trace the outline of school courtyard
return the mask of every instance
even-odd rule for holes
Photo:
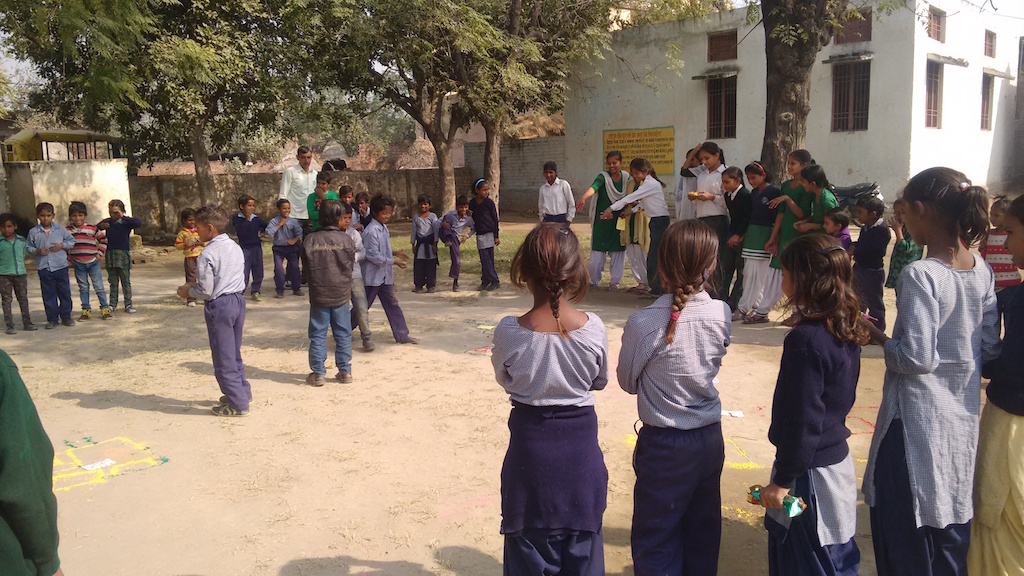
[[[447,254],[442,255],[437,294],[412,294],[411,269],[396,272],[399,298],[418,346],[395,345],[379,303],[370,310],[376,352],[354,351],[354,384],[342,385],[331,379],[323,389],[306,386],[308,300],[304,297],[273,298],[272,265],[268,265],[261,304],[249,302],[242,353],[255,398],[249,418],[217,418],[209,411],[220,395],[213,374],[202,309],[185,307],[174,291],[183,281],[181,256],[175,250],[149,246],[134,254],[133,283],[138,314],[80,322],[74,327],[4,336],[2,346],[19,366],[55,448],[54,485],[59,504],[60,552],[67,575],[302,575],[488,576],[501,574],[499,474],[508,440],[509,398],[495,382],[489,356],[492,329],[503,316],[525,312],[532,300],[505,282],[499,291],[477,294],[472,262],[457,295],[447,290]],[[767,575],[766,533],[761,525],[762,509],[745,502],[749,485],[767,483],[775,449],[767,441],[773,391],[786,328],[774,323],[748,327],[738,322],[719,377],[727,460],[722,478],[723,522],[720,574]],[[647,302],[625,292],[592,291],[579,307],[599,314],[608,328],[612,373],[607,390],[596,392],[601,444],[610,477],[604,532],[607,573],[633,574],[629,543],[634,475],[631,465],[637,417],[636,400],[619,388],[613,374],[625,320]],[[859,475],[863,471],[881,392],[884,365],[879,347],[864,347],[858,402],[847,420]],[[860,506],[858,538],[862,554],[862,574],[875,575],[866,507]],[[532,224],[503,224],[499,271]],[[37,279],[30,275],[30,299],[37,324],[43,319]],[[391,227],[395,246],[407,246],[408,223]],[[891,289],[888,296],[890,326],[896,314]],[[590,227],[575,225],[586,246]],[[328,375],[333,375],[333,354],[329,354]]]

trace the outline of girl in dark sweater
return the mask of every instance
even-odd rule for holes
[[[496,272],[494,254],[495,247],[500,245],[497,210],[494,201],[489,198],[489,185],[486,180],[481,178],[474,183],[473,190],[474,197],[469,203],[469,209],[474,221],[478,249],[482,270],[482,281],[478,291],[492,291],[500,287],[500,280]]]
[[[852,266],[850,257],[835,238],[821,234],[798,237],[781,253],[782,290],[794,312],[788,321],[793,327],[785,341],[773,403],[769,440],[777,449],[770,485],[761,490],[760,500],[767,509],[765,525],[769,533],[769,572],[773,575],[857,575],[861,556],[853,537],[856,526],[857,489],[854,468],[847,443],[850,433],[844,422],[854,403],[860,367],[861,346],[868,342],[868,328],[861,318],[858,300],[852,288]],[[802,515],[790,519],[782,510],[783,499],[789,494],[802,498],[808,506]]]

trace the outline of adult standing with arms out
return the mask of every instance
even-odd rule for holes
[[[610,258],[610,290],[616,290],[623,276],[625,260],[625,247],[621,242],[621,233],[615,226],[620,213],[614,210],[612,219],[602,219],[597,216],[607,210],[611,205],[627,195],[630,191],[627,187],[631,177],[621,171],[622,156],[620,151],[609,151],[606,156],[607,171],[601,172],[576,203],[576,209],[581,210],[588,199],[596,195],[595,200],[591,207],[590,216],[592,223],[591,251],[589,269],[591,287],[597,287],[602,277],[606,258]]]
[[[312,225],[307,209],[307,199],[309,195],[313,194],[316,184],[317,171],[311,168],[313,154],[307,146],[299,146],[296,156],[298,164],[283,170],[279,194],[279,199],[287,199],[291,205],[291,216],[298,220],[302,227],[303,237],[312,232]],[[307,276],[303,268],[302,273],[303,282]]]

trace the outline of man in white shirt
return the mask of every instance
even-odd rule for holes
[[[311,168],[312,158],[312,151],[307,146],[300,146],[297,151],[298,164],[284,170],[280,186],[279,199],[287,199],[291,206],[291,214],[302,226],[303,238],[312,232],[312,223],[309,219],[307,208],[307,197],[315,191],[317,171]],[[307,279],[306,269],[302,267],[301,272],[302,283],[306,283]],[[291,286],[292,290],[298,290],[298,287]]]
[[[570,223],[576,214],[575,201],[569,183],[557,177],[557,166],[555,162],[549,161],[543,165],[543,171],[546,182],[540,187],[538,208],[540,217],[543,222]]]

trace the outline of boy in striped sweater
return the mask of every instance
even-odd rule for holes
[[[73,201],[69,207],[69,220],[71,224],[66,227],[75,239],[74,247],[70,251],[69,256],[79,288],[82,312],[79,320],[87,320],[91,318],[90,292],[90,279],[97,295],[103,320],[112,319],[112,310],[108,304],[107,295],[104,285],[99,258],[105,254],[106,246],[105,233],[93,225],[85,223],[87,208],[83,202]]]

